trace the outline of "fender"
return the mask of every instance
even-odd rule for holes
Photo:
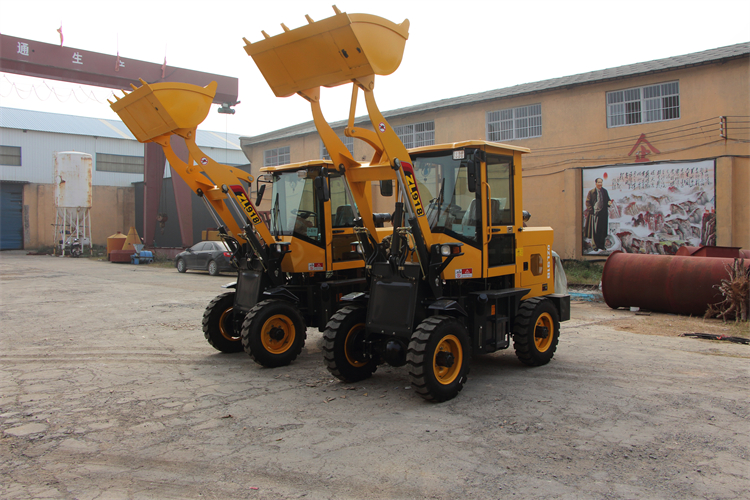
[[[275,287],[263,291],[264,298],[270,298],[286,300],[294,302],[296,304],[300,302],[299,298],[290,291],[284,287]]]
[[[348,294],[341,297],[340,302],[354,303],[359,304],[366,304],[369,300],[369,294],[364,292],[353,292]]]
[[[439,299],[429,305],[428,309],[436,311],[441,311],[458,313],[465,317],[469,317],[467,313],[464,309],[457,301],[449,299]]]

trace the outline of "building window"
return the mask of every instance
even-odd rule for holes
[[[346,147],[353,158],[354,141],[353,137],[340,136],[339,137]],[[321,158],[326,160],[330,160],[330,156],[325,145],[321,139]]]
[[[542,136],[542,123],[541,104],[534,104],[534,105],[489,112],[487,114],[487,140],[494,142],[505,141],[538,137]]]
[[[394,127],[394,130],[407,149],[421,146],[434,145],[434,121],[427,122],[424,122]]]
[[[0,146],[0,165],[13,166],[21,166],[21,147],[9,146]]]
[[[617,91],[607,93],[607,123],[609,128],[641,123],[663,121],[676,119],[680,118],[679,97],[679,81]]]
[[[287,147],[282,147],[264,151],[264,166],[276,166],[288,164],[290,163],[290,146],[285,146]]]
[[[100,153],[96,153],[96,170],[99,171],[138,174],[144,174],[144,157],[140,156],[131,156],[108,154]]]

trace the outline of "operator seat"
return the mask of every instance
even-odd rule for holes
[[[472,199],[462,219],[462,226],[473,226],[477,224],[476,203],[476,199]],[[500,224],[503,218],[502,216],[503,212],[502,207],[504,204],[500,198],[492,198],[491,203],[492,225]]]
[[[354,215],[353,210],[351,205],[342,205],[337,208],[335,216],[333,222],[332,227],[354,227]]]

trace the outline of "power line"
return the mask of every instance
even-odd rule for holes
[[[542,165],[537,165],[530,167],[524,167],[523,171],[529,171],[552,168],[563,165],[574,164],[587,164],[596,163],[600,164],[607,163],[618,163],[629,159],[631,157],[622,155],[622,156],[605,157],[585,159],[583,158],[570,158]],[[685,147],[661,152],[664,155],[678,153],[710,145],[724,142],[723,138]],[[743,140],[731,140],[734,142],[747,142]]]
[[[581,149],[570,152],[562,152],[546,154],[536,154],[536,150],[531,154],[536,158],[540,158],[564,155],[590,153],[600,151],[604,151],[612,149],[616,146],[612,145],[608,145],[602,144],[601,147],[596,147],[589,149]],[[691,133],[687,133],[666,139],[662,139],[662,143],[668,143],[699,135],[704,135],[708,132],[714,132],[718,131],[718,128],[714,129],[711,129],[707,131],[703,130]],[[690,130],[680,131],[681,132],[687,132]],[[626,144],[630,144],[630,140],[629,142]]]
[[[102,100],[97,97],[93,89],[87,91],[81,86],[59,90],[54,87],[49,85],[46,80],[42,80],[42,86],[33,84],[27,89],[23,89],[17,84],[8,78],[7,74],[3,74],[3,79],[10,84],[7,93],[0,93],[0,97],[7,98],[14,93],[21,99],[24,100],[31,98],[32,93],[42,102],[48,101],[54,96],[58,102],[64,103],[73,98],[80,104],[90,101],[93,101],[99,104],[103,104],[106,99]],[[46,96],[40,95],[40,90],[44,91],[46,87],[47,92]],[[79,89],[82,96],[79,99]]]
[[[577,144],[544,148],[538,148],[534,150],[538,152],[559,151],[590,146],[607,145],[614,145],[622,143],[629,143],[640,138],[640,134],[632,136],[628,136],[617,139],[610,139]],[[648,136],[652,138],[659,137],[687,130],[693,130],[701,128],[700,123],[713,122],[718,126],[718,117],[714,117],[690,123],[684,124],[669,128],[663,129]]]

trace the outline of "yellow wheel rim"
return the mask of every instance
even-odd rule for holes
[[[269,353],[276,354],[280,354],[286,351],[292,346],[295,335],[295,328],[293,323],[290,318],[284,315],[275,315],[268,319],[263,326],[261,332],[261,341],[263,346]]]
[[[352,347],[352,345],[355,340],[357,335],[364,329],[365,325],[364,323],[360,323],[353,326],[347,333],[345,340],[344,349],[344,353],[347,361],[351,366],[356,367],[361,367],[366,365],[367,361],[361,361],[357,360],[350,354]]]
[[[241,336],[234,336],[234,330],[232,320],[232,316],[233,306],[224,311],[221,315],[219,319],[219,329],[222,336],[226,339],[230,341],[239,341]]]
[[[458,338],[453,335],[449,335],[441,339],[434,353],[433,360],[433,370],[436,380],[443,385],[447,385],[453,382],[459,375],[463,362],[463,352],[461,344]]]
[[[539,352],[546,352],[552,344],[555,332],[554,329],[554,324],[552,318],[549,313],[543,313],[538,318],[534,328],[534,342],[536,347]],[[546,328],[546,337],[544,332]]]

